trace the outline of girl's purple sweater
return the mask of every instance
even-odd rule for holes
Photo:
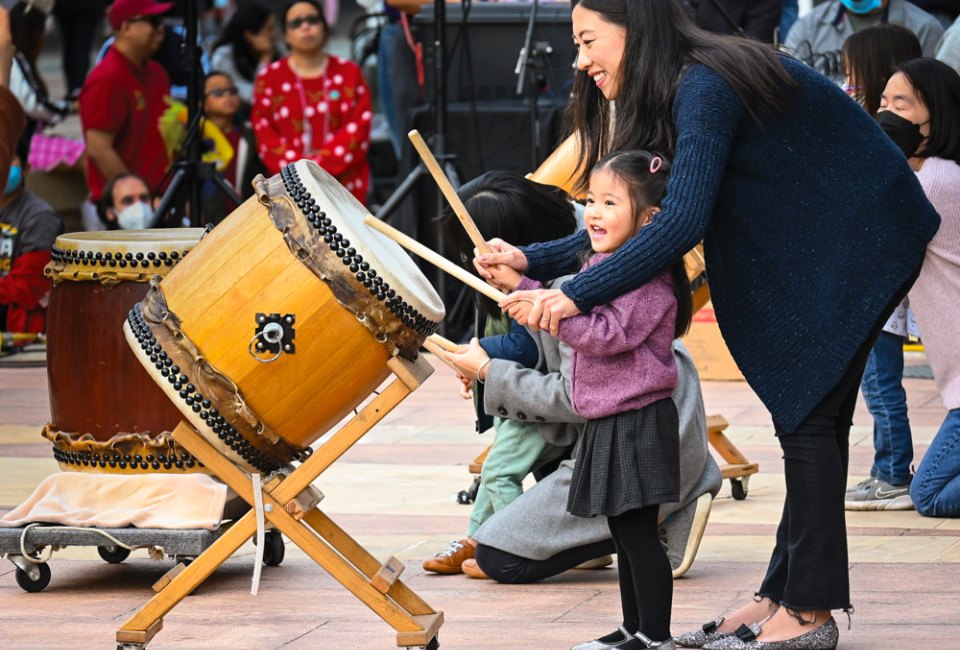
[[[585,419],[595,419],[638,409],[672,395],[677,382],[677,368],[672,350],[677,307],[670,272],[666,271],[644,285],[590,311],[561,321],[558,338],[571,347],[572,398],[574,410]],[[542,286],[538,281],[523,277],[518,290],[536,289]],[[589,268],[610,254],[594,254],[582,268]]]

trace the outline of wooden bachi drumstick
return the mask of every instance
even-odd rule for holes
[[[443,351],[452,352],[456,352],[460,346],[452,341],[438,334],[432,334],[426,339],[424,348],[427,342]]]
[[[466,231],[471,241],[477,249],[479,253],[484,254],[492,251],[480,233],[452,184],[444,173],[418,130],[414,129],[408,133],[408,137],[412,143]]]
[[[427,338],[422,344],[425,349],[431,353],[438,359],[459,373],[459,371],[456,366],[446,359],[445,354],[446,351],[443,345],[432,339],[438,335],[433,335]],[[452,344],[449,340],[443,339],[445,341]]]
[[[408,250],[453,276],[471,288],[483,294],[498,303],[507,297],[504,293],[487,284],[480,278],[459,267],[437,253],[373,216],[368,215],[363,218],[365,224],[387,236]]]

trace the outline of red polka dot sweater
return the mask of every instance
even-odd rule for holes
[[[330,54],[323,76],[302,79],[290,67],[288,57],[266,66],[257,76],[254,87],[251,118],[260,156],[270,173],[277,173],[286,165],[302,158],[313,160],[334,177],[361,202],[365,201],[370,175],[366,155],[369,145],[372,114],[370,93],[359,67],[354,63]]]

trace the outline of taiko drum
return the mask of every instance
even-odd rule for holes
[[[269,473],[309,453],[309,446],[371,395],[389,374],[387,363],[392,354],[414,359],[423,340],[438,327],[444,311],[438,295],[399,245],[361,223],[367,210],[346,190],[313,162],[299,161],[270,179],[259,177],[254,182],[256,193],[208,234],[189,256],[167,274],[130,313],[124,327],[128,341],[152,377],[195,428],[227,456],[247,470]]]
[[[51,419],[43,434],[54,443],[54,455],[63,470],[116,473],[199,471],[198,462],[173,442],[170,433],[179,420],[179,413],[142,367],[123,339],[122,325],[130,309],[146,296],[150,279],[168,274],[201,239],[202,228],[72,233],[57,238],[45,273],[53,283],[48,310],[47,361]]]

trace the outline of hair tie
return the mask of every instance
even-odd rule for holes
[[[655,174],[659,171],[662,165],[663,161],[660,156],[656,156],[651,160],[649,170],[651,174]]]

